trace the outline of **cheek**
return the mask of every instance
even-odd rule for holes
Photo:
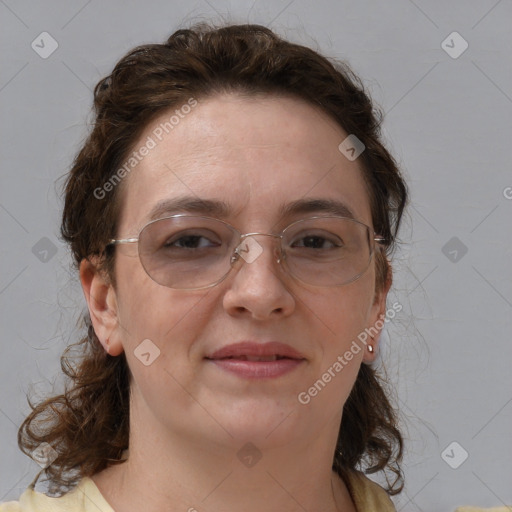
[[[330,335],[328,339],[332,339],[341,348],[354,339],[368,326],[375,297],[374,273],[369,271],[358,280],[339,288],[334,288],[327,292],[316,297],[315,302],[314,312],[326,327]]]
[[[362,276],[358,281],[336,289],[336,293],[324,294],[317,296],[314,302],[315,306],[312,310],[311,320],[317,324],[316,335],[323,352],[318,359],[312,363],[312,377],[304,390],[306,399],[316,397],[313,405],[321,416],[323,408],[331,410],[333,404],[337,404],[341,407],[346,401],[356,379],[365,351],[365,345],[358,337],[370,323],[371,308],[374,301],[374,274],[369,271],[367,275]]]
[[[204,323],[204,308],[201,296],[182,293],[158,285],[152,281],[137,283],[134,279],[130,285],[126,285],[124,298],[119,319],[124,325],[121,333],[123,346],[129,368],[133,376],[132,387],[139,408],[148,406],[163,422],[175,421],[169,416],[174,410],[186,411],[193,410],[195,406],[191,396],[195,394],[198,362],[192,353],[196,341],[205,330]],[[172,411],[162,407],[163,403],[172,404]]]
[[[201,299],[205,292],[191,293],[173,289],[159,285],[150,278],[144,270],[138,258],[127,257],[119,261],[116,274],[118,278],[118,318],[125,351],[133,351],[144,340],[149,339],[160,349],[163,355],[167,354],[171,356],[176,352],[178,347],[187,347],[194,335],[193,326],[200,324]]]

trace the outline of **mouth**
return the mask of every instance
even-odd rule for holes
[[[232,356],[221,358],[217,358],[212,360],[237,360],[241,361],[262,362],[268,362],[280,360],[285,359],[293,359],[288,357],[279,355],[259,356],[241,355],[239,356]]]
[[[214,352],[205,358],[208,361],[213,363],[219,368],[245,379],[263,379],[283,376],[300,366],[306,360],[302,354],[292,347],[278,342],[269,342],[264,344],[252,342],[242,342],[226,346]]]
[[[297,350],[290,345],[275,341],[260,343],[252,341],[242,341],[232,344],[226,345],[207,355],[206,358],[214,360],[227,359],[236,359],[254,361],[273,361],[279,359],[304,359],[304,356]]]

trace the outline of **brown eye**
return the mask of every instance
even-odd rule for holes
[[[324,233],[320,234],[310,234],[302,235],[295,240],[291,245],[294,248],[319,249],[324,249],[326,250],[340,247],[343,245],[341,240],[337,237],[328,233]]]
[[[218,247],[222,243],[214,242],[203,236],[195,235],[186,235],[178,238],[173,241],[168,241],[164,244],[163,248],[173,248],[196,249],[200,249],[210,247]]]

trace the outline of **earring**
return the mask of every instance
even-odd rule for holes
[[[368,345],[367,348],[368,346],[368,351],[371,353],[375,352],[374,351],[374,349],[372,345]]]

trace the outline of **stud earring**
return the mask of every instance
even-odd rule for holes
[[[368,345],[368,351],[371,353],[375,352],[374,351],[374,349],[372,345]]]

